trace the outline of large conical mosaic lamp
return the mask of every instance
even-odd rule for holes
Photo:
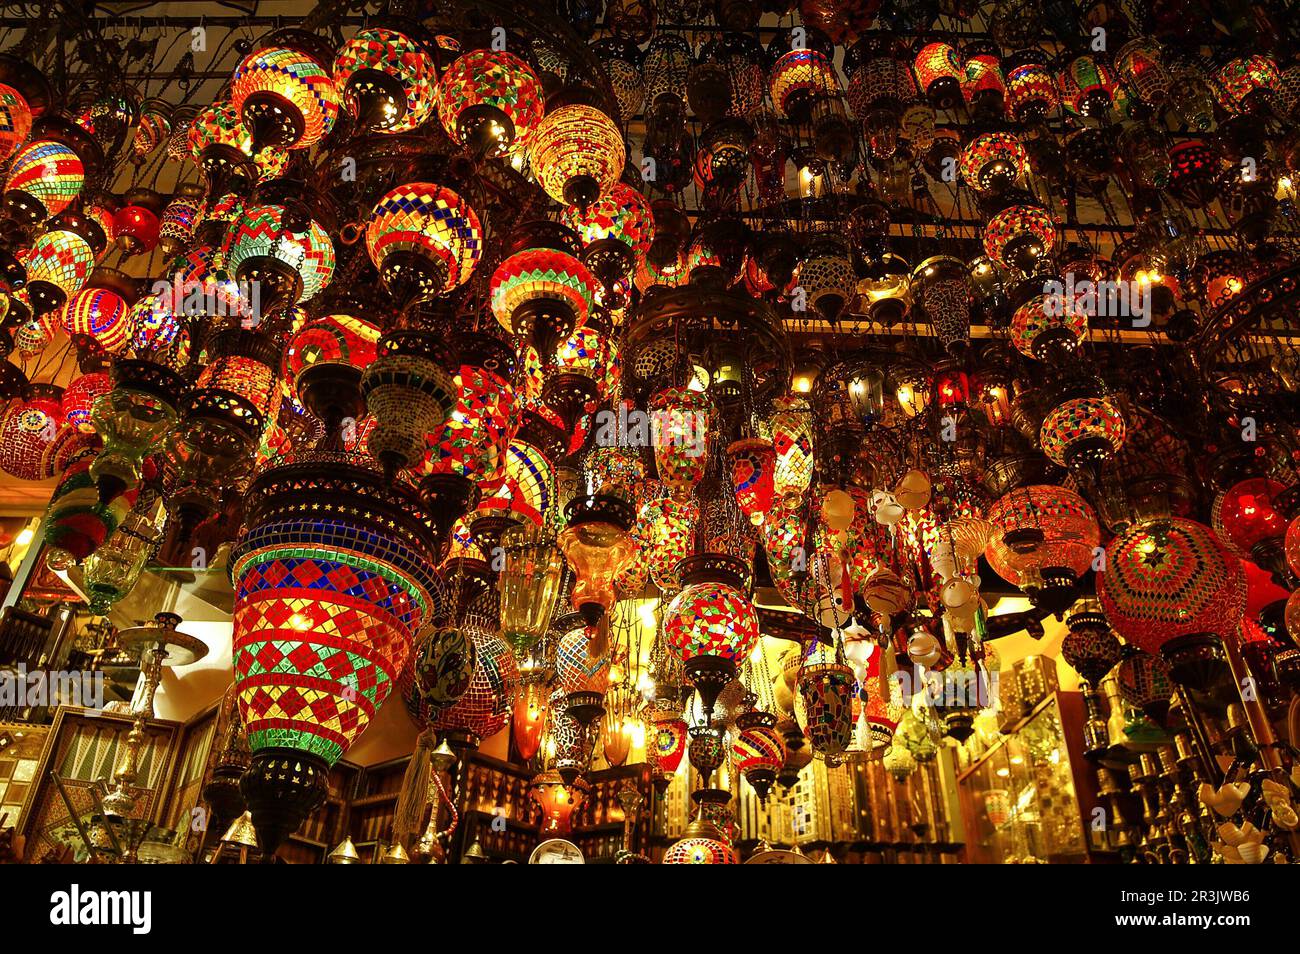
[[[264,850],[271,851],[325,798],[327,773],[367,727],[408,662],[416,633],[432,613],[434,538],[431,521],[416,495],[404,485],[389,484],[379,470],[350,455],[317,452],[294,459],[259,476],[251,487],[244,532],[231,557],[231,577],[235,587],[233,659],[240,709],[253,759],[240,784]]]

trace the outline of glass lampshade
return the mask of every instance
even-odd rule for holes
[[[30,105],[20,91],[4,83],[0,83],[0,162],[4,161],[25,142],[31,130],[33,116]]]
[[[590,271],[576,258],[566,252],[550,248],[529,248],[515,253],[504,260],[493,273],[489,292],[493,314],[505,330],[532,339],[542,354],[547,353],[585,321],[593,305],[599,287]]]
[[[84,565],[84,581],[91,613],[104,615],[111,606],[127,596],[137,583],[147,563],[153,556],[162,536],[158,529],[147,517],[133,511],[128,513],[109,539],[86,557]]]
[[[331,132],[337,119],[340,105],[339,93],[329,72],[313,57],[299,50],[283,47],[273,47],[248,54],[236,69],[231,80],[231,100],[252,135],[255,151],[259,152],[266,146],[288,149],[306,149],[317,144]]]
[[[34,203],[36,207],[30,217],[34,222],[60,214],[80,193],[85,181],[85,170],[81,157],[65,143],[53,140],[37,140],[21,148],[8,163],[5,187],[6,203],[12,206],[15,202]]]
[[[618,181],[627,153],[620,129],[605,113],[591,106],[573,103],[548,112],[530,137],[528,147],[530,164],[544,190],[557,202],[588,208],[602,196],[608,194]]]
[[[456,704],[434,718],[430,726],[440,733],[446,732],[456,739],[456,744],[467,744],[473,747],[507,727],[519,688],[520,676],[514,654],[502,639],[494,635],[484,634],[475,637],[477,663],[469,688]]]
[[[712,433],[713,406],[706,394],[688,387],[670,387],[655,394],[650,403],[651,422],[654,432],[654,456],[660,480],[678,500],[685,500],[703,477],[707,466]]]
[[[518,655],[524,656],[547,631],[558,599],[565,566],[563,554],[554,541],[539,533],[535,527],[521,526],[507,530],[502,537],[503,564],[497,580],[500,597],[500,623],[502,636]]]
[[[1045,568],[1064,568],[1079,576],[1088,569],[1101,538],[1094,511],[1080,495],[1064,487],[1049,485],[1030,485],[1012,491],[993,503],[985,516],[995,528],[985,553],[992,568],[1006,580],[1018,586],[1032,585]]]
[[[371,212],[366,231],[366,247],[372,261],[379,270],[381,279],[402,307],[452,291],[468,281],[483,251],[482,228],[477,214],[453,191],[432,183],[412,182],[394,189],[381,198]]]
[[[40,316],[61,307],[69,297],[81,290],[94,268],[95,257],[88,243],[77,233],[60,228],[42,234],[33,242],[27,262],[27,290],[34,312]]]
[[[276,205],[256,205],[245,207],[242,215],[225,235],[220,253],[226,268],[241,281],[260,281],[263,286],[263,300],[273,302],[280,298],[274,287],[283,285],[283,303],[291,304],[312,299],[330,283],[335,265],[335,253],[332,241],[320,223],[310,219],[302,230],[286,225],[286,208]]]
[[[61,313],[63,329],[75,342],[78,338],[91,339],[109,354],[117,354],[125,348],[131,336],[130,312],[126,303],[117,293],[107,289],[92,288],[78,291],[70,297]]]
[[[526,62],[509,52],[480,49],[470,51],[457,58],[442,76],[437,97],[439,115],[445,131],[456,142],[472,146],[487,156],[503,156],[516,145],[526,145],[543,119],[545,104],[545,95],[540,81]]]
[[[738,505],[743,513],[756,525],[763,523],[766,514],[772,506],[775,496],[775,470],[777,462],[777,451],[773,441],[762,438],[745,438],[731,444],[727,449],[727,456],[731,466],[732,487]]]
[[[433,58],[418,42],[398,31],[382,27],[365,27],[345,43],[333,63],[333,81],[350,113],[365,127],[378,131],[396,133],[410,131],[422,125],[435,109],[438,78]]]
[[[1108,545],[1106,570],[1098,575],[1098,591],[1107,620],[1127,642],[1153,655],[1177,637],[1208,632],[1223,636],[1233,635],[1245,609],[1246,590],[1241,561],[1227,551],[1209,528],[1188,519],[1172,517],[1133,524]]]
[[[1121,450],[1125,441],[1126,427],[1123,415],[1111,401],[1100,397],[1081,397],[1068,400],[1053,409],[1044,419],[1039,435],[1040,445],[1045,455],[1055,463],[1065,466],[1108,460]]]
[[[1048,211],[1037,206],[1013,205],[994,215],[985,227],[983,243],[985,252],[991,260],[1004,268],[1032,275],[1039,262],[1051,254],[1056,242],[1056,224]]]

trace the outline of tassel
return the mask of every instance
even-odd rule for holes
[[[404,776],[392,823],[392,840],[405,846],[409,837],[415,834],[420,826],[430,791],[430,779],[431,755],[435,742],[432,730],[425,730],[420,735]]]

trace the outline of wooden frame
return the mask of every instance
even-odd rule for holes
[[[93,811],[92,785],[100,779],[111,779],[122,743],[135,720],[129,715],[66,707],[57,710],[37,770],[37,777],[16,829],[26,840],[26,860],[33,863],[65,842],[79,843],[79,836],[65,837],[74,825],[50,772],[57,771],[63,778],[65,787],[78,811]],[[159,824],[166,803],[177,752],[176,742],[184,727],[179,723],[154,719],[144,725],[149,744],[141,756],[144,783],[134,788],[138,798],[138,816]]]

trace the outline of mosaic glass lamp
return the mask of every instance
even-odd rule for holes
[[[771,440],[756,437],[740,439],[727,447],[727,457],[730,464],[733,491],[741,511],[756,525],[761,525],[775,498],[775,470],[777,455],[776,448]]]
[[[55,443],[62,418],[61,401],[63,390],[47,383],[27,385],[24,395],[8,402],[0,416],[0,470],[22,480],[39,480],[46,477],[42,463],[47,450]]]
[[[670,387],[655,394],[651,399],[650,410],[652,427],[656,431],[653,442],[655,461],[659,479],[679,501],[686,500],[703,477],[708,463],[714,409],[711,401],[704,392],[684,387]]]
[[[913,63],[919,85],[936,109],[952,109],[961,96],[961,84],[964,74],[957,52],[951,45],[941,42],[934,42],[920,48]]]
[[[527,338],[543,356],[549,354],[585,320],[593,305],[598,286],[595,279],[585,265],[568,251],[552,247],[529,247],[516,252],[505,259],[492,275],[489,292],[492,310],[499,323],[510,332]]]
[[[993,216],[985,226],[983,242],[985,252],[991,260],[1004,268],[1028,275],[1034,274],[1039,263],[1052,252],[1056,241],[1056,226],[1051,214],[1043,207],[1027,205],[1012,205]]]
[[[362,128],[374,131],[397,133],[413,130],[425,122],[435,109],[438,78],[434,60],[419,41],[397,30],[377,26],[364,28],[346,42],[334,60],[333,80],[349,113],[355,117]]]
[[[379,342],[377,357],[364,371],[361,381],[361,392],[369,412],[376,424],[369,437],[368,450],[384,467],[390,477],[418,463],[425,453],[425,436],[441,426],[457,400],[458,388],[445,367],[448,357],[445,347],[433,333],[413,329],[392,331]]]
[[[980,193],[998,193],[1012,186],[1024,175],[1029,163],[1028,156],[1018,137],[1011,133],[997,132],[988,132],[977,135],[963,149],[957,166],[963,181]]]
[[[448,744],[454,748],[472,748],[506,728],[509,723],[520,681],[520,675],[514,654],[498,635],[485,634],[474,636],[476,662],[473,676],[468,689],[454,705],[436,715],[429,724],[441,737],[445,734]]]
[[[732,760],[736,769],[755,791],[761,802],[765,803],[772,785],[785,761],[786,749],[783,737],[776,728],[777,718],[768,712],[751,711],[737,717],[735,738],[732,745]]]
[[[484,250],[482,230],[477,214],[454,191],[432,183],[412,182],[394,189],[380,199],[370,214],[366,232],[366,248],[383,282],[402,312],[418,302],[429,300],[458,288],[468,280]]]
[[[605,195],[583,208],[575,204],[567,205],[562,218],[564,223],[578,233],[582,244],[581,259],[602,284],[608,292],[617,281],[630,275],[638,256],[645,256],[655,236],[654,220],[648,200],[636,189],[624,182],[616,182]]]
[[[31,131],[33,118],[30,106],[23,94],[17,89],[0,81],[0,161],[7,160],[27,139]]]
[[[39,316],[53,312],[62,307],[68,299],[82,289],[94,268],[95,255],[87,242],[79,233],[63,229],[56,229],[43,233],[33,242],[27,262],[27,283],[25,287],[34,313]]]
[[[255,283],[260,290],[263,316],[274,315],[287,306],[312,299],[330,283],[335,265],[334,245],[322,224],[280,205],[252,205],[247,207],[226,234],[221,247],[221,255],[227,269],[241,282]]]
[[[505,155],[517,145],[526,145],[544,118],[545,96],[540,80],[526,62],[509,52],[479,49],[467,52],[454,61],[442,76],[437,97],[439,115],[444,129],[455,142],[469,146],[482,155],[492,157]]]
[[[529,139],[528,152],[531,168],[545,191],[558,202],[585,210],[614,187],[622,172],[627,149],[617,124],[602,110],[583,102],[570,102],[548,112]]]
[[[63,212],[80,193],[85,181],[86,172],[82,157],[68,144],[54,139],[38,139],[19,149],[8,162],[4,191],[5,209],[17,219],[33,224]]]
[[[1073,601],[1078,578],[1090,567],[1100,540],[1100,532],[1093,509],[1080,495],[1067,488],[1054,485],[1029,485],[1012,491],[992,503],[985,516],[993,527],[993,532],[985,552],[989,564],[1002,578],[1024,589],[1035,600],[1052,599],[1056,602]]]
[[[307,149],[317,144],[332,131],[340,109],[339,93],[327,65],[328,57],[310,49],[316,45],[308,43],[301,46],[275,45],[250,53],[237,67],[231,79],[231,101],[251,135],[253,154],[267,149]]]
[[[756,645],[760,635],[757,615],[743,588],[747,573],[743,564],[736,558],[707,554],[688,559],[682,573],[683,587],[665,612],[663,630],[667,645],[684,664],[684,672],[699,693],[707,721],[711,718],[719,693],[734,678],[738,664],[745,660]]]
[[[1225,548],[1210,528],[1183,518],[1172,517],[1132,524],[1108,546],[1106,570],[1098,575],[1098,594],[1108,620],[1127,642],[1148,653],[1163,655],[1175,680],[1196,689],[1206,689],[1224,665],[1222,639],[1234,637],[1245,610],[1246,588],[1242,562]]]
[[[410,658],[416,633],[435,611],[433,568],[436,561],[432,521],[416,495],[403,485],[389,484],[360,458],[340,453],[313,452],[261,473],[250,488],[244,532],[231,555],[230,574],[235,587],[233,656],[240,711],[253,757],[241,785],[264,849],[273,850],[324,798],[327,772],[371,722]]]
[[[126,347],[131,338],[130,309],[120,295],[110,289],[98,288],[87,288],[72,294],[60,313],[63,330],[76,343],[93,342],[109,354],[118,354]]]
[[[1114,457],[1125,446],[1126,426],[1122,412],[1107,398],[1095,396],[1083,396],[1068,399],[1055,407],[1045,416],[1039,435],[1040,445],[1045,455],[1055,463],[1068,467],[1094,466]]]

